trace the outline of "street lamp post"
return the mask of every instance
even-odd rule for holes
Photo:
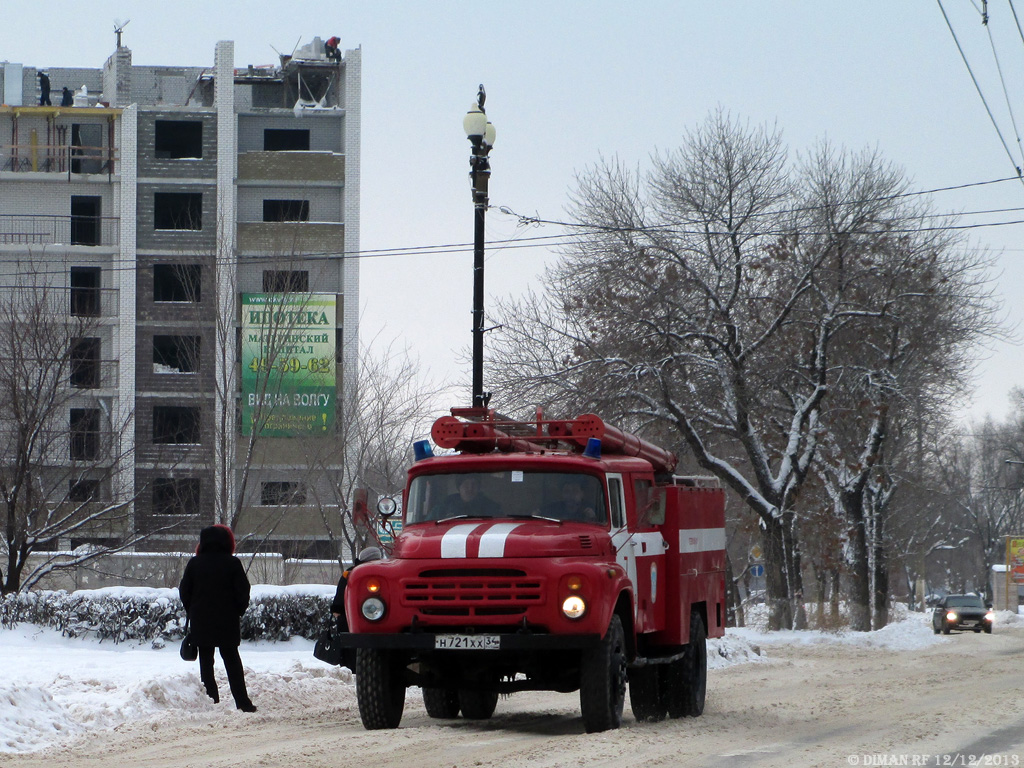
[[[484,86],[480,84],[477,101],[465,116],[463,125],[468,138],[472,145],[472,154],[470,159],[472,192],[474,208],[474,251],[472,392],[473,408],[486,408],[491,394],[483,392],[484,281],[484,253],[485,215],[488,202],[488,185],[490,170],[488,155],[494,142],[496,133],[493,125],[488,121],[484,110],[485,94]]]

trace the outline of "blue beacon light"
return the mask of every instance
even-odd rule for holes
[[[424,439],[424,440],[415,441],[413,445],[415,461],[419,461],[428,458],[434,457],[429,441]]]
[[[583,453],[584,457],[595,459],[601,459],[601,440],[598,438],[592,437],[588,439],[586,447]]]

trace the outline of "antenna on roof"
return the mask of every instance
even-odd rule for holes
[[[116,36],[116,45],[119,50],[122,46],[122,32],[126,26],[130,23],[130,19],[123,22],[123,23],[118,19],[114,19],[114,29]]]

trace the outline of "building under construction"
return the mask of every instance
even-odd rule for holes
[[[345,405],[355,386],[358,328],[358,260],[343,255],[359,253],[361,51],[354,48],[330,57],[319,37],[271,66],[235,66],[233,42],[217,43],[211,66],[135,66],[119,35],[117,49],[100,68],[49,68],[2,62],[0,70],[0,324],[26,323],[0,353],[0,357],[18,357],[17,345],[46,323],[25,321],[25,296],[45,296],[47,311],[68,334],[61,392],[42,429],[52,438],[30,458],[45,502],[32,514],[108,510],[81,526],[69,525],[55,548],[114,544],[143,536],[139,549],[178,549],[194,541],[199,527],[218,521],[233,523],[243,546],[298,556],[337,557],[341,516],[354,485],[345,466]],[[0,463],[17,462],[21,415],[0,408]]]

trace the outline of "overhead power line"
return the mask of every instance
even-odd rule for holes
[[[519,233],[513,238],[487,241],[489,251],[541,248],[556,248],[576,242],[579,238],[606,232],[664,232],[678,235],[707,234],[725,235],[729,233],[692,229],[693,222],[674,222],[645,227],[603,227],[585,223],[554,220],[523,216],[504,206],[497,206],[498,210],[527,224],[562,227],[572,232],[524,237]],[[237,257],[239,264],[262,264],[347,259],[365,259],[434,256],[471,253],[474,245],[465,241],[436,244],[361,250],[357,252],[323,251]],[[841,203],[840,206],[920,196],[1016,181],[1017,176],[959,184]],[[998,221],[885,230],[892,234],[948,230],[966,230],[1024,224],[1024,218]],[[954,217],[991,215],[1024,211],[1024,207],[1010,207],[950,213],[928,213],[902,216],[901,220],[907,222]],[[48,262],[42,269],[7,271],[0,279],[37,276],[61,276],[65,274],[64,268]],[[137,261],[114,258],[110,270],[116,272],[137,271]],[[764,236],[785,235],[786,231],[769,229],[761,230],[751,229],[747,234]],[[760,215],[820,210],[826,206],[804,206]],[[234,263],[236,259],[217,260],[206,254],[192,257],[204,263]],[[829,233],[803,230],[809,235]],[[42,246],[47,249],[58,249],[62,245]],[[852,232],[848,234],[873,234],[869,231]]]
[[[962,47],[941,0],[937,0],[938,4],[961,57],[988,115],[991,122],[1007,155],[1016,171],[1018,177],[1024,184],[1024,178],[1021,178],[1022,169],[1012,154],[999,126]]]

